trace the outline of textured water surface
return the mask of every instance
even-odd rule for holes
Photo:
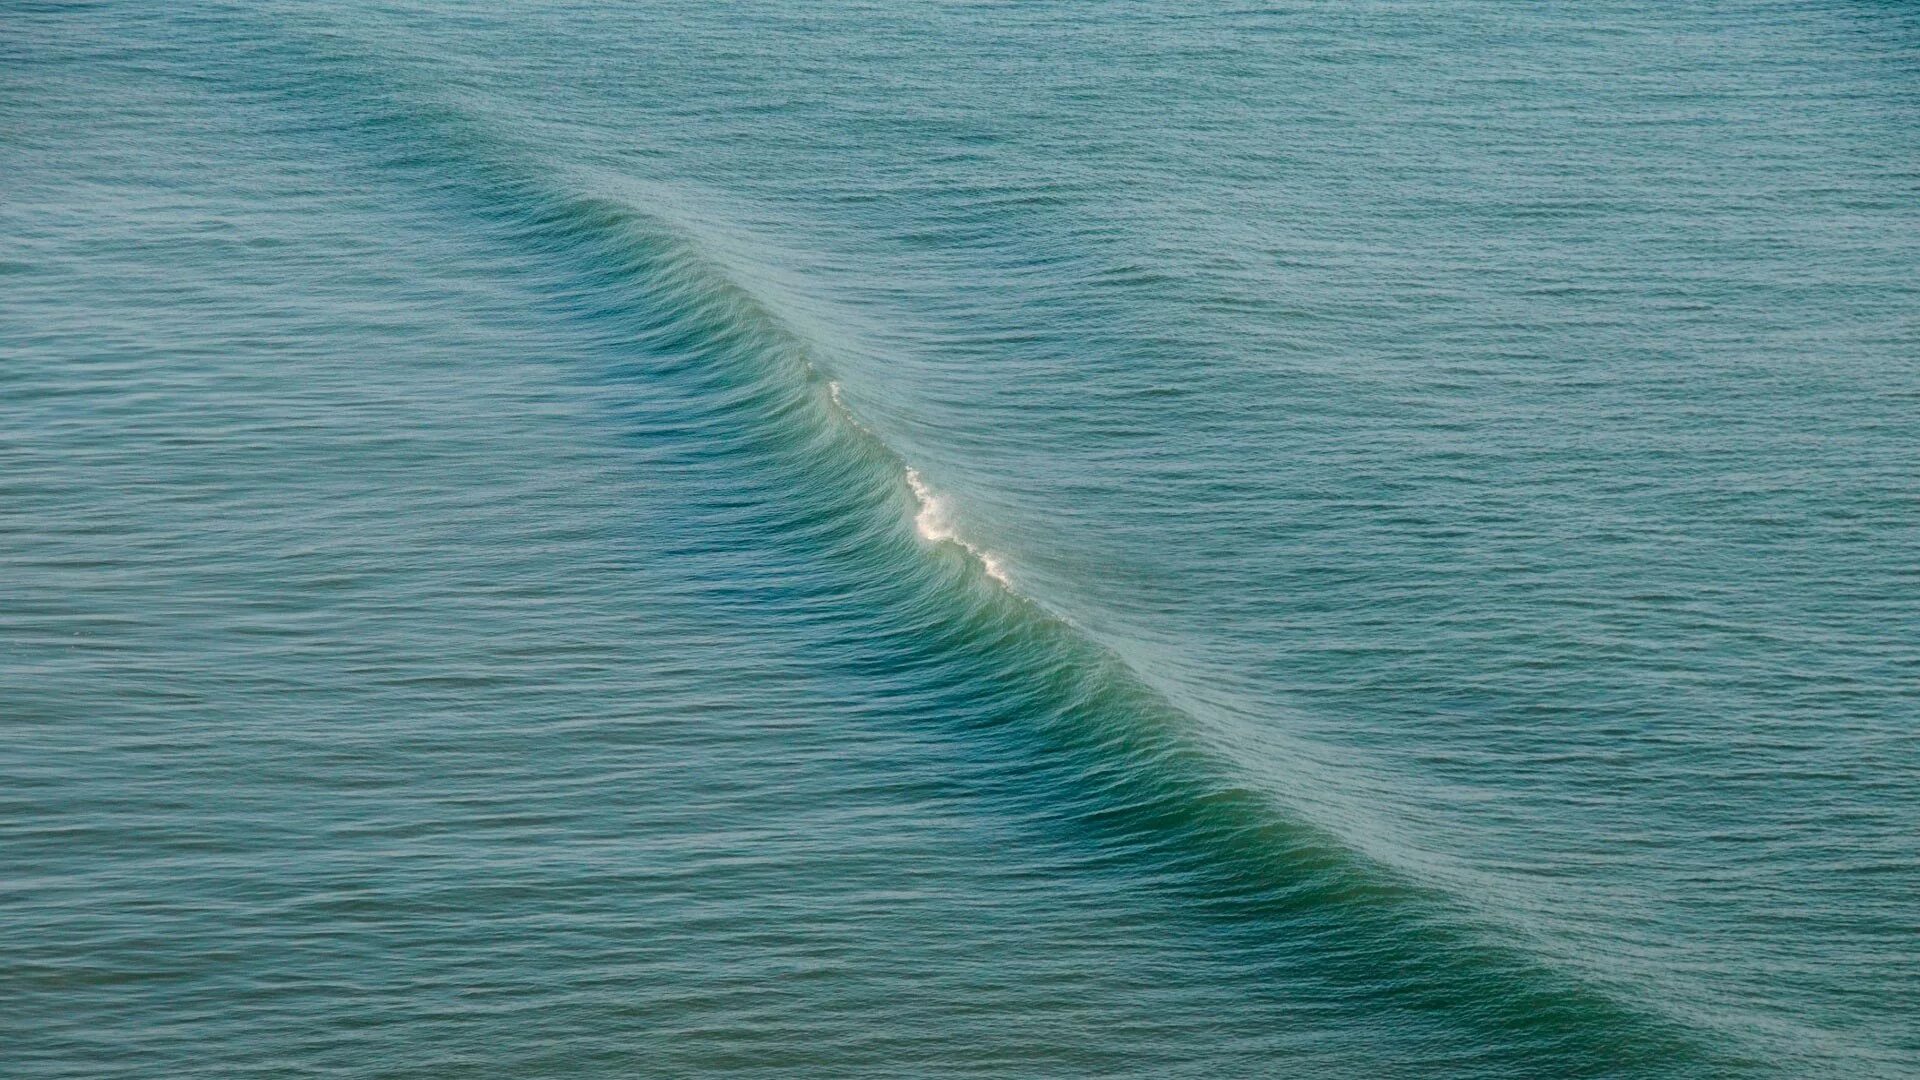
[[[1920,15],[1903,3],[1209,3],[181,2],[0,5],[0,1074],[19,1076],[1920,1076]]]

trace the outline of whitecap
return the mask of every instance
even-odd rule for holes
[[[954,530],[945,499],[934,493],[916,468],[907,467],[905,476],[920,508],[914,522],[921,537],[931,543],[949,541],[957,544],[971,554],[981,565],[987,574],[1002,585],[1011,588],[1011,581],[997,557],[959,536]]]

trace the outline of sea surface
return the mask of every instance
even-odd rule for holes
[[[0,1076],[49,1077],[1920,1077],[1920,7],[1868,0],[1178,2],[0,1]]]

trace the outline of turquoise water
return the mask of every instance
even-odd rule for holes
[[[1920,14],[1902,3],[1112,3],[105,3],[0,8],[0,1072],[10,1077],[309,1076],[1920,1076]]]

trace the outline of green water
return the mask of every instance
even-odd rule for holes
[[[1920,16],[1907,4],[943,3],[148,3],[0,5],[0,1074],[10,1077],[1063,1076],[1920,1077]]]

